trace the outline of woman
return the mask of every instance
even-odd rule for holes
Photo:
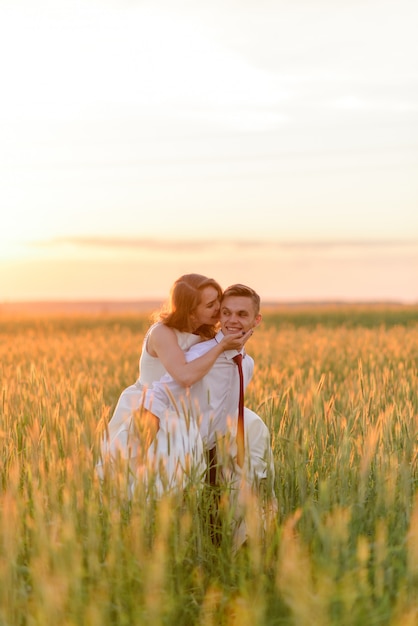
[[[190,416],[178,415],[176,422],[160,423],[156,417],[154,422],[146,422],[140,411],[144,389],[151,387],[153,382],[160,379],[167,372],[183,386],[189,387],[204,376],[210,369],[219,355],[225,350],[234,349],[240,350],[251,333],[228,335],[210,351],[192,362],[187,362],[184,353],[193,344],[215,336],[222,291],[217,281],[199,274],[187,274],[180,277],[174,284],[171,290],[168,308],[162,310],[144,338],[139,365],[140,372],[137,382],[123,391],[108,426],[102,443],[102,460],[97,467],[99,475],[103,476],[103,460],[114,462],[119,458],[128,462],[130,467],[129,490],[132,495],[139,473],[144,472],[144,483],[149,484],[149,468],[154,467],[153,485],[158,493],[180,484],[184,487],[189,477],[185,468],[191,465],[195,471],[203,473],[205,469],[202,444],[197,426]],[[161,472],[161,463],[165,468]]]

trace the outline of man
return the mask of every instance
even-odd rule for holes
[[[238,411],[240,395],[240,379],[239,368],[233,359],[238,353],[234,350],[227,350],[220,355],[209,372],[200,380],[187,389],[178,384],[168,374],[152,386],[145,394],[141,418],[154,419],[154,433],[159,430],[155,441],[161,450],[156,457],[155,467],[160,467],[170,445],[163,444],[161,449],[161,440],[168,441],[175,435],[177,418],[184,417],[197,421],[204,448],[209,454],[211,461],[217,457],[221,467],[221,475],[236,484],[244,482],[255,489],[268,480],[273,498],[272,483],[274,472],[268,429],[260,417],[248,409],[244,409],[244,432],[240,433],[238,426]],[[215,338],[192,346],[186,353],[186,358],[189,362],[209,350],[225,335],[240,332],[244,334],[258,326],[262,318],[260,311],[260,298],[254,290],[244,285],[237,284],[227,288],[222,297],[220,313],[221,329]],[[242,367],[244,390],[253,376],[254,360],[243,350]]]

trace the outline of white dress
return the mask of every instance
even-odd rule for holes
[[[176,415],[171,414],[160,418],[159,430],[154,441],[146,453],[146,463],[139,463],[138,459],[142,445],[140,435],[141,408],[145,390],[152,389],[152,383],[167,373],[160,360],[147,352],[147,339],[154,326],[151,326],[144,339],[139,364],[140,374],[137,381],[122,392],[110,421],[107,426],[101,445],[101,458],[95,468],[100,478],[104,477],[107,465],[110,471],[114,472],[119,464],[128,468],[128,495],[132,497],[137,486],[141,485],[147,489],[152,489],[157,496],[174,489],[184,489],[190,480],[201,481],[206,468],[204,459],[203,446],[199,430],[192,416],[180,414]],[[190,333],[175,330],[180,348],[186,350],[199,341],[200,337]]]

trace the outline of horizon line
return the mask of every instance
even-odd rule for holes
[[[105,307],[116,309],[127,307],[134,310],[160,307],[166,303],[168,298],[149,297],[140,299],[101,298],[97,299],[70,298],[62,299],[41,299],[7,300],[0,301],[0,310],[15,308],[57,308],[61,307],[68,308],[93,308],[97,309]],[[418,306],[418,300],[408,301],[392,298],[371,299],[351,298],[319,298],[315,299],[299,298],[286,299],[270,298],[261,298],[261,307],[276,306],[323,306],[389,306],[412,307]]]

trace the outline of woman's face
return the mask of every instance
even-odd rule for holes
[[[201,298],[200,303],[196,308],[193,315],[193,318],[195,322],[195,327],[198,328],[202,325],[206,324],[209,325],[214,325],[219,320],[220,300],[217,290],[212,286],[208,286],[201,290]]]

